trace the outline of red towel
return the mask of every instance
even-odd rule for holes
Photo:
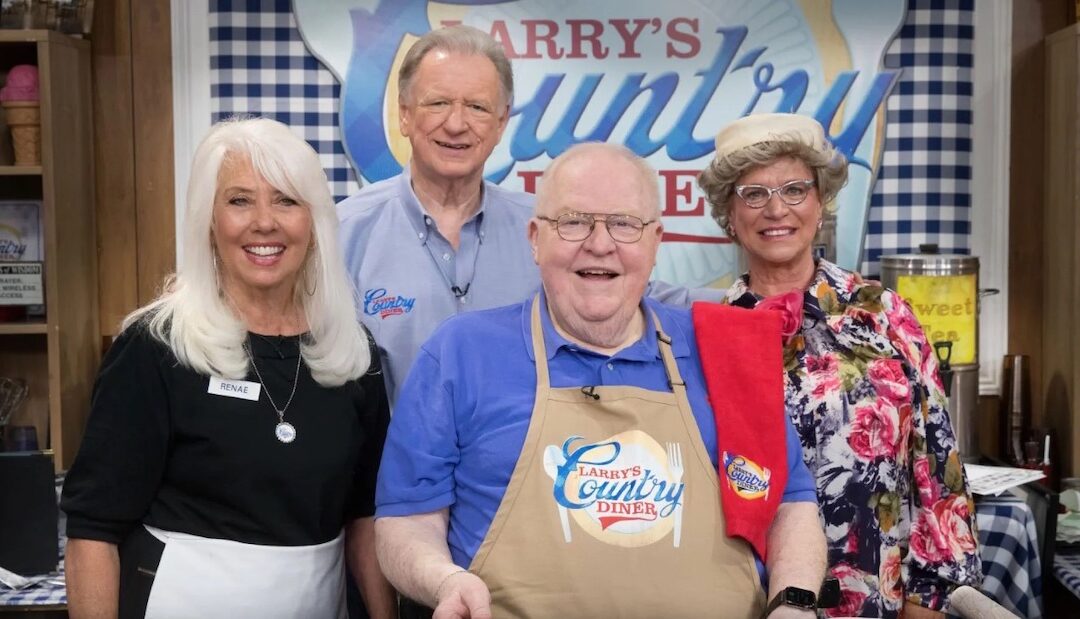
[[[693,305],[692,316],[707,389],[716,424],[718,449],[720,497],[728,537],[741,537],[749,542],[763,560],[766,556],[767,534],[781,501],[787,478],[786,437],[783,374],[782,326],[783,318],[780,311],[753,311],[730,306],[700,302]]]

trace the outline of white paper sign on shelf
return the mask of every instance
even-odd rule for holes
[[[0,306],[9,305],[39,305],[44,304],[43,264],[39,262],[0,262]]]

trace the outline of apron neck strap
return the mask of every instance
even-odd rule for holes
[[[653,311],[652,317],[656,332],[659,350],[668,378],[668,383],[670,388],[677,393],[681,392],[685,392],[686,386],[677,365],[672,349],[672,340],[663,329],[658,317]]]
[[[536,370],[537,384],[538,389],[546,389],[550,387],[550,383],[546,353],[546,347],[543,334],[540,310],[541,298],[539,293],[534,296],[531,314],[531,335],[532,339]]]

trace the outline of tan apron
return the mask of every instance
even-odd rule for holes
[[[334,540],[313,546],[264,546],[166,531],[147,526],[147,530],[165,544],[148,601],[145,615],[146,619],[185,619],[193,617],[227,617],[234,619],[345,619],[344,533],[339,534]]]
[[[551,388],[538,299],[533,302],[531,326],[537,373],[536,400],[527,436],[502,502],[469,570],[483,579],[491,591],[494,618],[514,617],[643,617],[759,617],[766,601],[748,543],[726,538],[715,471],[702,442],[668,338],[654,316],[660,351],[674,393],[619,386]]]

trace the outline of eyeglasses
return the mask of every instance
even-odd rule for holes
[[[553,223],[560,238],[566,241],[573,242],[583,241],[591,235],[597,221],[603,221],[609,234],[614,241],[621,243],[635,243],[641,239],[645,226],[656,222],[656,220],[643,220],[635,216],[620,214],[605,215],[571,212],[562,214],[557,218],[551,218],[537,215],[537,219]]]
[[[784,203],[791,206],[800,205],[808,196],[811,188],[816,184],[814,180],[793,180],[776,187],[771,187],[756,184],[738,185],[734,188],[736,193],[748,207],[755,209],[763,208],[770,200],[773,194],[777,194]]]

